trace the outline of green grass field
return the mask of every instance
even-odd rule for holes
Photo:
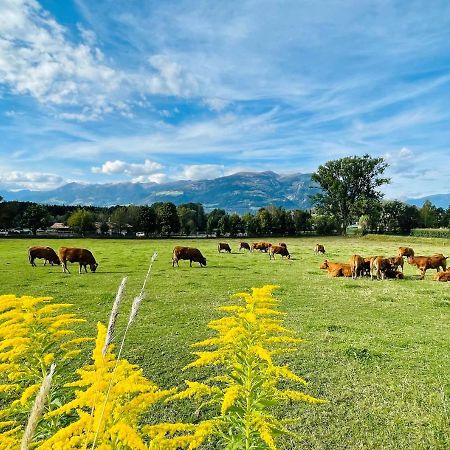
[[[151,256],[155,250],[159,254],[147,290],[147,296],[127,341],[124,356],[143,367],[147,376],[163,387],[179,386],[185,379],[200,379],[206,377],[204,370],[182,372],[182,367],[192,360],[190,344],[212,335],[206,326],[209,320],[223,316],[215,307],[228,303],[230,294],[265,284],[281,285],[275,296],[281,300],[281,309],[287,313],[286,324],[306,340],[297,353],[285,358],[292,369],[310,381],[306,393],[330,400],[329,404],[316,406],[293,403],[283,408],[282,415],[299,420],[292,428],[304,435],[301,443],[285,437],[280,443],[281,448],[331,449],[450,449],[449,423],[450,363],[450,284],[431,281],[435,271],[428,270],[425,281],[420,281],[418,269],[405,264],[406,280],[384,280],[330,278],[318,267],[325,257],[312,254],[317,238],[285,239],[293,259],[269,261],[268,254],[237,252],[237,240],[229,240],[233,254],[217,254],[217,240],[0,240],[0,294],[52,296],[56,301],[74,303],[73,311],[88,321],[80,326],[80,334],[94,335],[96,321],[107,322],[111,305],[122,276],[130,277],[126,294],[127,304],[118,326],[123,326],[132,298],[139,290]],[[363,238],[319,238],[327,250],[328,260],[346,262],[351,254],[394,256],[399,245],[411,245],[418,255],[439,252],[450,255],[449,242],[442,239],[378,237],[373,239]],[[90,248],[100,264],[97,272],[79,275],[77,265],[69,265],[71,275],[63,274],[60,267],[43,267],[40,259],[36,268],[31,267],[26,257],[29,245],[49,245],[56,249],[62,245]],[[171,267],[171,252],[174,245],[186,245],[199,247],[208,260],[208,266],[202,269],[183,260],[178,268]],[[161,417],[192,421],[191,410],[186,405],[174,417],[170,411],[158,411]]]

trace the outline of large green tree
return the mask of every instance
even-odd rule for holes
[[[46,228],[51,224],[52,218],[47,208],[43,205],[35,204],[31,204],[23,213],[22,221],[22,225],[31,229],[34,235],[37,231],[37,230],[41,228]]]
[[[171,234],[176,233],[180,230],[180,223],[179,218],[175,204],[171,202],[157,202],[152,205],[155,211],[157,220],[157,226],[158,232],[164,235],[170,236]]]
[[[68,219],[67,223],[68,223],[69,227],[77,233],[83,235],[83,236],[87,234],[95,231],[95,219],[94,214],[89,211],[82,209],[78,209],[72,213]]]
[[[391,180],[381,177],[388,165],[383,158],[373,158],[366,154],[362,157],[358,156],[345,157],[337,160],[328,161],[326,164],[319,166],[318,170],[312,176],[312,180],[318,183],[322,188],[322,192],[313,196],[312,198],[319,212],[333,216],[338,222],[342,234],[346,234],[346,230],[351,221],[364,213],[364,206],[368,201],[382,199],[382,193],[377,189]]]

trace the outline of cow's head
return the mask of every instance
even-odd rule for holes
[[[201,264],[201,265],[205,266],[207,265],[207,261],[205,257],[202,257]]]
[[[328,261],[326,260],[320,265],[320,269],[327,269],[328,267]]]
[[[92,263],[94,264],[90,264],[90,268],[91,272],[95,272],[99,264],[97,263]]]

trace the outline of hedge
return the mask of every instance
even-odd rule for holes
[[[450,238],[450,229],[446,228],[435,229],[423,228],[417,228],[411,230],[411,236],[422,237],[427,237],[446,238]]]

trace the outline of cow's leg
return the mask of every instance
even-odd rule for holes
[[[423,280],[425,277],[426,270],[424,267],[422,270],[421,268],[421,273],[422,271],[420,279]]]
[[[192,267],[192,259],[190,259],[190,267]]]
[[[70,272],[67,267],[67,261],[65,261],[61,263],[63,269],[63,273],[69,273],[70,275]]]
[[[48,260],[44,259],[44,268],[46,265],[47,261]]]
[[[87,272],[87,265],[84,265],[84,268],[86,274]]]
[[[80,261],[79,266],[79,274],[83,273],[82,272],[82,265]]]

